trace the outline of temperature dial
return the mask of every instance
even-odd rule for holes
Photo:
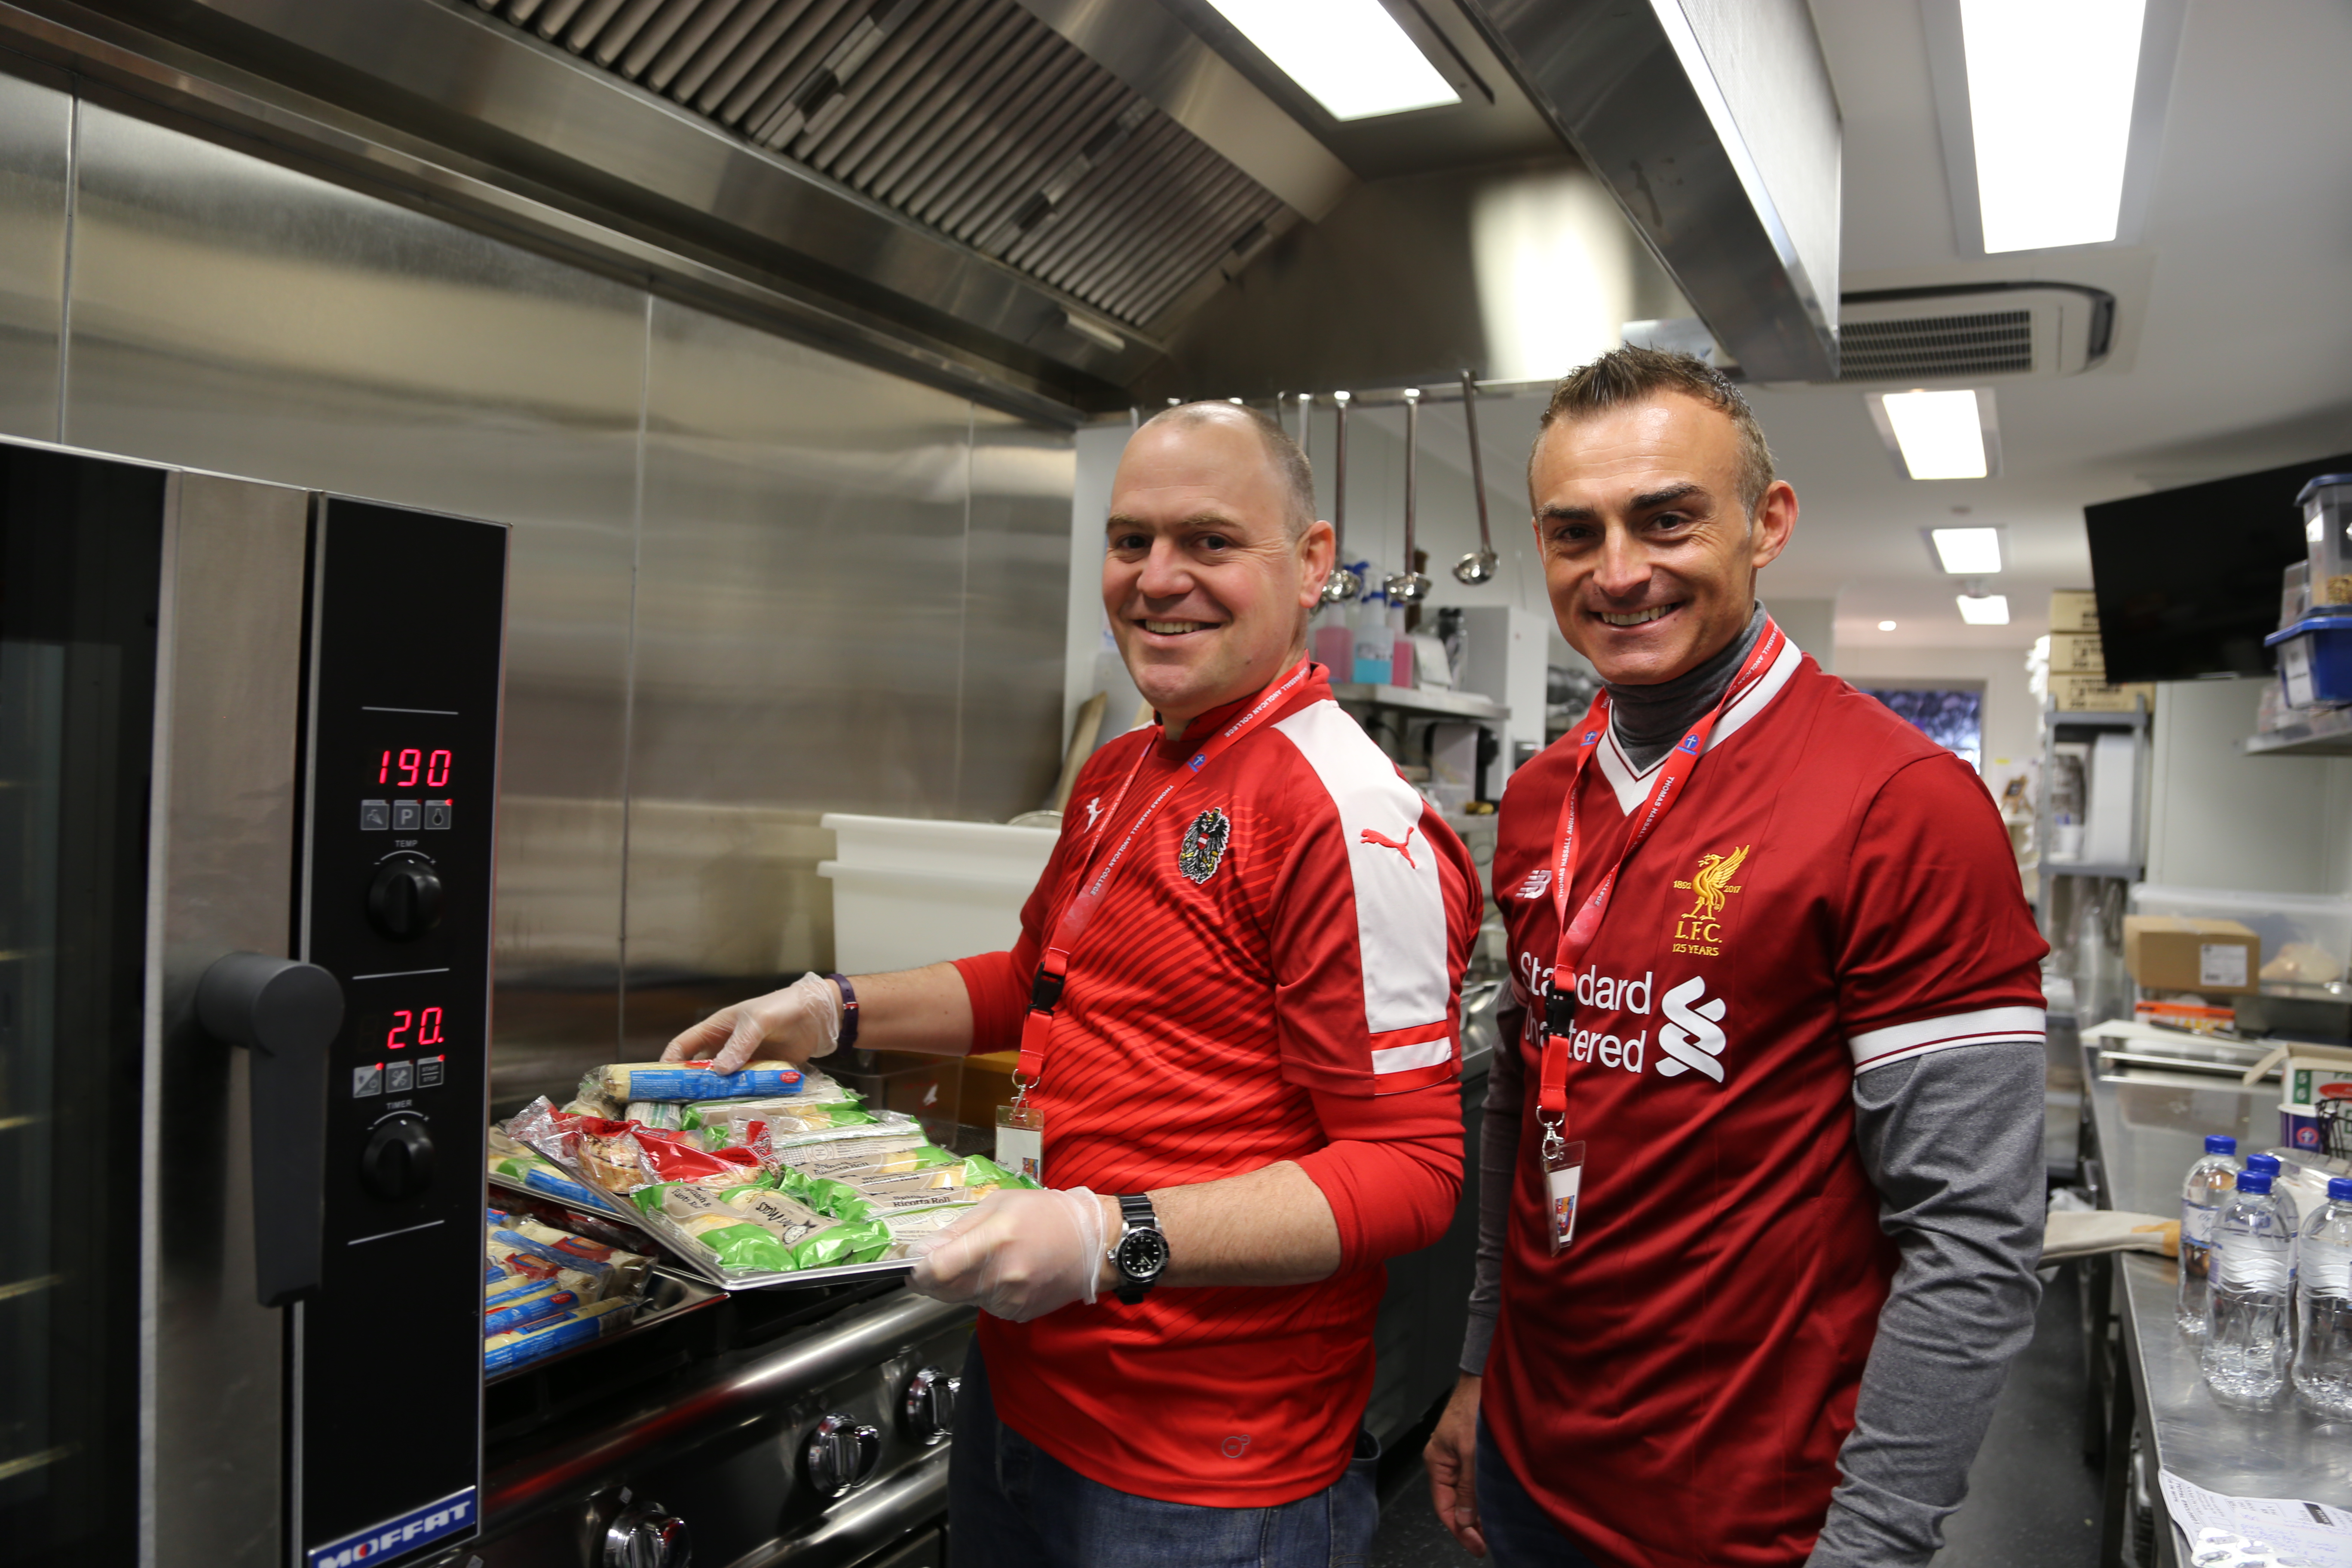
[[[378,1124],[362,1153],[360,1175],[362,1184],[372,1194],[388,1201],[404,1200],[425,1193],[432,1184],[435,1151],[429,1129],[421,1117],[402,1114]]]
[[[445,889],[435,868],[424,859],[401,858],[383,864],[368,889],[367,907],[370,922],[383,935],[397,940],[412,940],[431,931],[441,921]]]

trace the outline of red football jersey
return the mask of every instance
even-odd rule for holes
[[[1331,697],[1320,668],[1271,716],[1167,800],[1118,868],[1070,960],[1034,1102],[1044,1113],[1045,1180],[1110,1195],[1211,1181],[1315,1155],[1337,1139],[1375,1138],[1381,1104],[1397,1107],[1395,1136],[1425,1136],[1427,1089],[1444,1092],[1451,1178],[1458,1184],[1458,993],[1484,904],[1475,867],[1461,842]],[[1375,1261],[1309,1286],[1158,1289],[1132,1308],[1107,1296],[1022,1325],[983,1316],[979,1331],[999,1416],[1066,1465],[1118,1490],[1184,1503],[1242,1508],[1289,1501],[1329,1485],[1346,1466],[1373,1374],[1370,1334],[1384,1280]],[[1026,908],[1014,952],[961,963],[974,1001],[976,1049],[1011,1046],[1041,950],[1097,846],[1107,854],[1197,745],[1156,745],[1149,730],[1105,745],[1076,779],[1059,842]],[[1317,1112],[1317,1095],[1357,1107],[1337,1130]],[[1140,770],[1114,822],[1112,798],[1145,748]],[[1196,720],[1193,735],[1212,734],[1241,704]]]
[[[1482,1404],[1501,1451],[1553,1519],[1602,1558],[1632,1564],[1797,1564],[1822,1528],[1877,1317],[1898,1258],[1854,1145],[1851,1089],[1857,1071],[1976,1042],[2042,1039],[2039,940],[1996,808],[1971,768],[1790,647],[1720,720],[1679,801],[1629,862],[1579,979],[1565,1136],[1587,1143],[1572,1245],[1555,1258],[1546,1238],[1533,1039],[1520,1040],[1528,1089],[1497,1326]],[[1558,926],[1549,888],[1559,808],[1575,753],[1563,740],[1514,775],[1501,809],[1494,883],[1508,925],[1516,983],[1530,995],[1553,964]],[[1637,773],[1610,737],[1584,770],[1575,902],[1615,863],[1655,773]]]

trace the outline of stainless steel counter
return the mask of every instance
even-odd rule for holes
[[[2144,1475],[2156,1519],[2153,1561],[2142,1558],[2143,1568],[2178,1562],[2178,1544],[2153,1482],[2158,1465],[2202,1487],[2235,1495],[2305,1499],[2352,1506],[2352,1424],[2324,1422],[2299,1408],[2286,1393],[2268,1410],[2244,1411],[2220,1405],[2202,1384],[2194,1350],[2174,1326],[2177,1268],[2172,1259],[2126,1253],[2112,1259],[2113,1302],[2129,1384],[2119,1382],[2108,1468],[2117,1477],[2135,1426],[2150,1459]],[[2084,1072],[2097,1157],[2087,1170],[2100,1207],[2171,1215],[2178,1212],[2181,1182],[2209,1133],[2233,1134],[2244,1152],[2273,1146],[2277,1138],[2275,1083],[2243,1089],[2234,1079],[2158,1068],[2101,1066],[2095,1041],[2085,1044]],[[2125,1509],[2111,1505],[2104,1562],[2120,1563]],[[2125,1501],[2118,1484],[2110,1503]]]

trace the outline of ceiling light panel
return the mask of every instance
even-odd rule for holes
[[[1963,576],[1986,576],[1999,574],[2002,568],[2000,531],[1993,527],[1956,527],[1932,529],[1930,534],[1939,564],[1945,573]]]
[[[1993,253],[2110,242],[2117,237],[2147,0],[1958,0],[1984,251]]]
[[[1460,98],[1378,0],[1207,0],[1219,14],[1339,121],[1350,121],[1461,102]]]
[[[1979,394],[1972,389],[1950,391],[1920,391],[1879,395],[1876,399],[1909,477],[1918,481],[1985,478],[1990,472]]]
[[[1962,620],[1969,625],[2006,626],[2011,619],[2006,596],[2002,595],[1975,596],[1957,595],[1957,603]]]

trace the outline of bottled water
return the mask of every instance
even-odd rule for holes
[[[2262,1173],[2271,1177],[2273,1183],[2273,1198],[2284,1216],[2291,1243],[2299,1239],[2299,1206],[2291,1192],[2284,1185],[2282,1163],[2275,1154],[2258,1152],[2246,1156],[2242,1165],[2246,1171]]]
[[[2177,1320],[2180,1331],[2192,1340],[2202,1340],[2207,1330],[2209,1253],[2220,1211],[2235,1184],[2238,1169],[2235,1138],[2214,1134],[2204,1140],[2205,1154],[2190,1167],[2182,1192]]]
[[[2302,1232],[2297,1276],[2299,1341],[2293,1377],[2299,1395],[2307,1407],[2326,1416],[2352,1417],[2352,1178],[2334,1177],[2327,1184],[2328,1203],[2317,1210]]]
[[[2285,1384],[2292,1352],[2293,1220],[2272,1192],[2273,1175],[2250,1166],[2220,1215],[2210,1257],[2209,1329],[2200,1356],[2204,1375],[2217,1400],[2228,1405],[2253,1407],[2267,1405]]]

